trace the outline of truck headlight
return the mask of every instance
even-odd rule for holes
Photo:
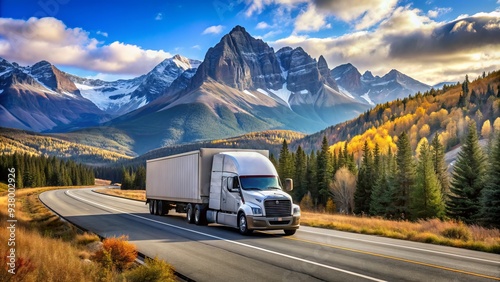
[[[252,213],[255,215],[262,215],[262,209],[260,208],[254,207],[250,208],[252,209]]]
[[[297,205],[295,205],[293,209],[293,215],[295,216],[299,216],[301,214],[300,209],[301,208]]]

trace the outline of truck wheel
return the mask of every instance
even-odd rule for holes
[[[288,236],[294,235],[296,233],[296,229],[291,229],[293,230],[284,230],[285,235]]]
[[[187,222],[191,224],[194,223],[194,213],[193,208],[191,204],[188,204],[186,208],[186,212],[187,214],[186,219],[187,217]]]
[[[159,215],[160,214],[159,211],[159,204],[160,206],[159,202],[161,201],[157,200],[153,200],[155,201],[154,209],[154,213],[155,215]]]
[[[198,203],[195,207],[194,216],[194,221],[196,225],[206,225],[206,212],[204,208],[200,205]]]
[[[252,233],[254,231],[248,229],[248,225],[246,217],[246,216],[243,212],[239,214],[238,219],[238,224],[239,232],[243,235],[248,235]]]
[[[158,200],[157,203],[157,209],[158,215],[162,216],[165,215],[165,205],[163,200]]]
[[[149,200],[149,211],[152,216],[154,213],[154,200]]]

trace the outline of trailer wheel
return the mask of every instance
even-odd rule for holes
[[[165,204],[163,200],[157,200],[157,209],[158,215],[162,216],[165,215]]]
[[[248,230],[248,225],[247,221],[246,216],[243,212],[241,212],[238,217],[238,226],[239,232],[243,235],[248,235],[252,233],[254,231],[249,229]]]
[[[206,217],[206,211],[203,207],[203,206],[198,204],[196,205],[195,206],[194,217],[194,221],[196,225],[205,225],[207,224]]]
[[[186,208],[186,212],[187,214],[186,219],[187,217],[187,222],[191,224],[194,223],[194,213],[193,209],[192,204],[188,204]]]
[[[154,200],[149,200],[149,211],[152,216],[154,213]]]

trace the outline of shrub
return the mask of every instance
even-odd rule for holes
[[[312,199],[311,194],[309,191],[303,198],[300,203],[300,206],[302,210],[309,211],[313,210],[313,203]]]
[[[329,198],[326,205],[326,211],[327,213],[332,214],[335,212],[335,206],[334,201],[330,198]]]
[[[114,268],[119,271],[122,271],[130,268],[134,262],[137,257],[137,253],[136,246],[128,242],[127,243],[128,237],[123,235],[119,237],[106,238],[103,242],[102,249],[96,252],[94,259],[102,265],[107,268]]]
[[[127,281],[134,282],[140,282],[169,281],[175,281],[174,273],[172,267],[164,261],[157,258],[151,259],[146,257],[145,264],[137,267],[129,271],[125,275]]]
[[[470,231],[467,226],[466,226],[462,223],[461,223],[456,226],[449,227],[443,230],[442,233],[443,236],[452,239],[458,239],[466,241],[470,240],[472,237],[472,235]]]

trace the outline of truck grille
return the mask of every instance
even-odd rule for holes
[[[267,218],[268,217],[281,217],[290,216],[291,214],[291,201],[289,200],[266,200],[264,203],[265,210]]]

